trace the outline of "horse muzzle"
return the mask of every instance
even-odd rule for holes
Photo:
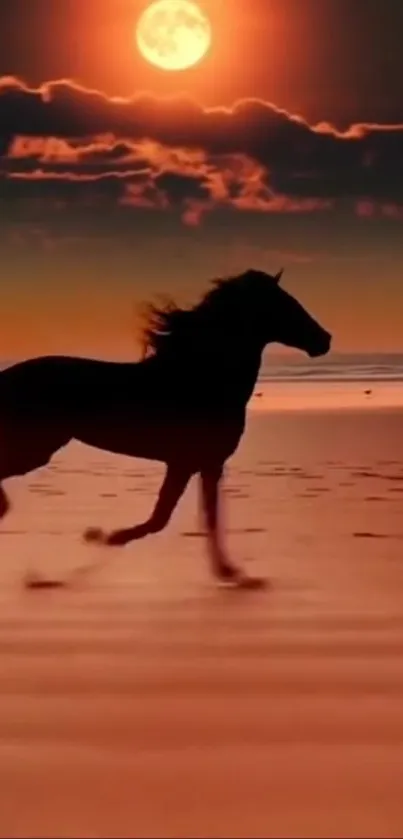
[[[327,332],[323,331],[314,344],[308,350],[308,355],[312,358],[319,357],[325,355],[329,352],[331,346],[332,336]]]

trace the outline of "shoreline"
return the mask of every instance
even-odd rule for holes
[[[248,406],[248,410],[255,412],[306,412],[319,411],[323,412],[344,411],[360,411],[365,412],[383,410],[400,412],[403,408],[403,384],[385,381],[375,382],[370,380],[363,382],[339,381],[335,382],[285,381],[258,381]]]

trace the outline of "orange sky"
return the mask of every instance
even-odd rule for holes
[[[336,350],[403,350],[401,326],[403,250],[403,183],[399,175],[403,155],[403,96],[399,94],[400,52],[397,40],[403,5],[384,0],[380,22],[375,0],[303,0],[207,0],[202,4],[212,20],[214,46],[204,62],[182,74],[163,73],[145,62],[134,48],[134,24],[145,3],[134,0],[58,0],[57,9],[46,0],[3,0],[0,10],[0,256],[3,265],[0,287],[1,356],[56,352],[81,352],[122,356],[133,352],[133,303],[161,290],[192,300],[212,277],[256,267],[272,272],[285,265],[285,283],[334,333]]]

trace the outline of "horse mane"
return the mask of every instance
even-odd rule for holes
[[[245,307],[249,298],[256,298],[256,283],[251,282],[252,278],[263,280],[262,276],[269,277],[261,272],[248,271],[241,275],[215,279],[210,283],[210,287],[198,303],[189,309],[178,307],[171,298],[160,305],[148,303],[143,310],[143,327],[141,337],[144,358],[171,350],[199,345],[207,335],[218,334],[223,338],[235,330],[235,319],[239,309],[239,302]],[[242,291],[242,301],[239,297]]]

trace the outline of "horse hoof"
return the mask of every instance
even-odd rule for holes
[[[222,578],[219,583],[226,588],[237,590],[261,590],[266,588],[268,584],[266,580],[262,578],[254,577],[242,574],[239,574],[231,578]]]
[[[104,543],[109,546],[114,547],[122,547],[126,545],[128,541],[128,537],[126,531],[122,530],[117,530],[104,537]]]
[[[237,588],[249,590],[261,590],[266,588],[268,584],[266,580],[262,578],[254,577],[243,576],[237,580],[236,583]]]
[[[101,528],[97,528],[93,527],[94,528],[88,528],[85,532],[83,536],[84,540],[88,543],[105,544],[105,540],[106,538],[104,533]]]
[[[100,528],[88,528],[84,534],[84,540],[88,543],[102,545],[112,547],[123,546],[127,544],[128,540],[126,531],[122,530],[114,531],[108,534]]]

